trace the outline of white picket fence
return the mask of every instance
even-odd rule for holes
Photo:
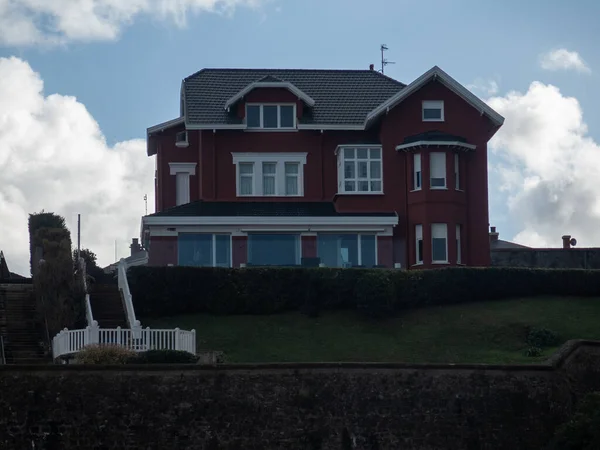
[[[123,298],[126,317],[130,328],[122,328],[110,329],[100,328],[98,322],[94,320],[89,295],[85,295],[85,302],[86,318],[88,325],[85,329],[72,330],[64,329],[53,338],[52,347],[54,359],[75,355],[85,347],[91,345],[117,345],[138,352],[150,350],[178,350],[196,354],[196,335],[195,330],[188,331],[177,328],[173,329],[158,329],[142,328],[139,320],[136,319],[133,303],[127,280],[127,263],[122,259],[118,266],[118,285]],[[83,272],[84,286],[87,290],[85,283],[85,263],[80,259],[80,267]]]
[[[53,338],[53,354],[55,359],[76,354],[88,345],[117,345],[138,352],[150,350],[178,350],[188,352],[192,354],[196,353],[196,343],[195,330],[188,331],[177,329],[152,329],[148,328],[126,329],[119,328],[113,329],[105,329],[99,328],[97,322],[83,329],[75,330],[64,329]]]

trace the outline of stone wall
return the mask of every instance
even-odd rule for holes
[[[32,367],[5,366],[0,369],[0,448],[71,449],[319,449],[541,449],[557,426],[568,418],[575,400],[589,390],[600,388],[600,342],[570,342],[550,364],[522,366],[361,364],[308,364],[205,367],[201,366],[135,367],[62,366]]]
[[[600,248],[571,248],[567,249],[559,248],[554,248],[550,249],[497,249],[491,250],[491,266],[516,267],[549,268],[570,268],[593,269],[600,269]]]

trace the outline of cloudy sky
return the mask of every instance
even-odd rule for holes
[[[387,74],[407,83],[436,64],[474,91],[507,119],[490,148],[490,215],[502,238],[537,246],[559,246],[561,234],[573,234],[582,246],[600,246],[600,205],[596,183],[600,178],[600,90],[598,84],[600,57],[595,47],[600,38],[596,22],[600,9],[598,2],[580,0],[574,5],[558,0],[539,0],[494,2],[477,0],[302,0],[0,0],[0,245],[13,271],[28,274],[27,214],[45,209],[65,216],[75,237],[77,213],[82,214],[82,245],[95,251],[104,265],[116,258],[127,255],[130,238],[137,236],[146,193],[152,213],[154,160],[145,156],[144,141],[146,127],[177,117],[180,79],[204,67],[366,68],[379,60],[379,44],[390,46]]]

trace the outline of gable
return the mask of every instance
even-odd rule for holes
[[[314,106],[316,101],[292,83],[282,81],[272,76],[266,76],[256,82],[251,83],[238,92],[225,102],[224,106],[227,111],[238,102],[255,90],[269,89],[286,90],[309,106]]]

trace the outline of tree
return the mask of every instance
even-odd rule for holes
[[[83,258],[86,264],[87,270],[98,267],[97,264],[97,257],[95,253],[89,249],[83,247],[80,251],[80,257]],[[77,262],[77,248],[73,252],[73,258],[76,264]]]

